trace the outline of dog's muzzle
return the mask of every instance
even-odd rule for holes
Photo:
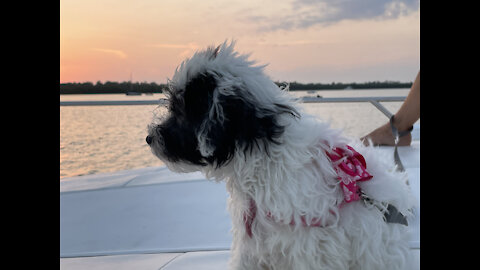
[[[147,144],[149,144],[149,146],[152,142],[153,138],[151,136],[147,136],[146,139]]]

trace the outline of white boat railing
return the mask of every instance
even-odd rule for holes
[[[389,118],[391,117],[392,113],[387,110],[380,102],[403,102],[406,97],[404,96],[384,96],[362,97],[333,97],[329,98],[317,97],[309,97],[305,97],[299,98],[300,102],[307,103],[321,103],[364,102],[369,102],[373,105],[383,113]],[[157,100],[124,100],[102,101],[60,101],[60,106],[100,106],[133,105],[167,105],[167,99],[159,99]]]

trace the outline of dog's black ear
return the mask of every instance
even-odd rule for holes
[[[275,104],[275,109],[268,109],[262,108],[255,103],[251,97],[246,97],[247,93],[243,91],[237,95],[219,95],[218,99],[223,115],[223,123],[210,124],[207,135],[211,148],[214,149],[213,155],[206,159],[211,163],[216,162],[217,166],[221,166],[231,160],[235,150],[247,151],[251,151],[253,147],[261,147],[262,144],[268,155],[268,147],[269,143],[280,144],[278,140],[283,133],[285,127],[279,124],[277,120],[278,116],[283,113],[288,113],[297,117],[299,112],[287,105]]]
[[[184,97],[186,118],[195,126],[200,125],[205,118],[207,114],[212,103],[212,99],[213,93],[217,85],[214,77],[210,74],[200,74],[186,84]]]

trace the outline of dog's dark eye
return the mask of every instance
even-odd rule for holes
[[[174,96],[172,96],[171,98],[170,96],[169,102],[167,106],[168,111],[176,115],[181,115],[183,111],[183,103],[178,97]]]
[[[174,102],[170,102],[167,106],[168,111],[173,112],[175,112],[176,108],[176,106]]]

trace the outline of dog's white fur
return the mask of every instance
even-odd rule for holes
[[[223,121],[222,107],[216,100],[218,94],[235,94],[229,92],[235,86],[243,91],[249,91],[248,96],[254,103],[265,108],[273,107],[275,103],[288,105],[296,109],[302,117],[296,118],[288,114],[280,114],[277,119],[280,124],[287,127],[279,139],[280,144],[268,144],[268,155],[262,146],[265,141],[259,141],[260,147],[253,147],[252,152],[236,151],[231,161],[223,166],[197,166],[176,162],[165,162],[169,168],[177,172],[202,171],[209,179],[224,180],[230,195],[228,205],[233,224],[233,239],[230,269],[369,269],[409,269],[411,260],[408,242],[408,227],[400,224],[387,223],[382,219],[386,204],[392,204],[404,215],[411,217],[410,209],[414,206],[414,200],[406,183],[406,174],[397,172],[392,157],[372,147],[365,147],[357,140],[352,142],[343,137],[340,131],[329,128],[328,124],[304,112],[288,93],[280,90],[263,72],[263,66],[254,66],[254,62],[248,60],[248,55],[241,55],[233,51],[234,43],[225,42],[216,52],[216,58],[211,57],[213,48],[198,52],[192,57],[183,62],[176,71],[170,83],[173,88],[181,89],[193,75],[213,71],[218,75],[218,84],[209,116],[215,121]],[[341,147],[348,144],[364,156],[368,171],[374,176],[371,180],[358,183],[362,190],[374,200],[374,204],[366,204],[360,200],[337,207],[344,199],[335,170],[325,153],[335,147]],[[210,121],[206,121],[198,133],[199,149],[203,156],[211,155],[214,151],[203,131],[208,130]],[[252,226],[252,238],[247,235],[244,222],[244,214],[249,211],[250,198],[256,202],[258,210]],[[302,226],[301,216],[309,222],[318,217],[324,226],[319,227]],[[296,225],[291,225],[292,218]]]

